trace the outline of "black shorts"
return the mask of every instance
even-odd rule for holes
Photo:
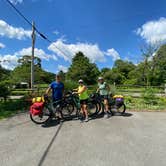
[[[80,100],[80,104],[82,105],[85,104],[85,106],[88,102],[88,99],[84,99],[86,100]]]
[[[107,99],[108,101],[108,95],[101,95],[101,98],[102,100]]]

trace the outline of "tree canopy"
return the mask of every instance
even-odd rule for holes
[[[99,74],[100,73],[98,68],[97,68],[96,64],[90,62],[88,58],[81,52],[78,52],[74,57],[72,60],[71,66],[70,66],[68,71],[67,74],[67,78],[72,80],[77,81],[80,79],[82,79],[86,82],[84,83],[91,84],[95,84],[96,82],[97,77]]]

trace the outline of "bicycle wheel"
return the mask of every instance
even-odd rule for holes
[[[67,103],[63,105],[61,109],[62,114],[64,118],[67,117],[69,117],[73,114],[74,110],[74,104],[70,103]]]
[[[30,113],[30,118],[34,123],[39,124],[43,124],[47,122],[50,118],[50,113],[48,109],[49,108],[44,107],[42,113],[39,115],[35,115],[35,116],[31,114]]]
[[[93,116],[97,114],[99,110],[98,111],[98,106],[96,102],[88,102],[87,107],[87,111],[88,109],[89,116]]]
[[[117,113],[124,114],[126,110],[126,106],[123,102],[122,104],[118,106],[119,105],[115,106],[117,105],[112,105],[110,111],[111,109],[111,112],[115,113],[113,112]]]

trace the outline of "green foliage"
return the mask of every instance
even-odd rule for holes
[[[142,98],[144,103],[146,104],[150,104],[154,105],[157,104],[157,98],[155,94],[155,90],[152,88],[149,87],[145,89],[142,93]]]
[[[11,73],[11,75],[10,79],[12,80],[13,84],[16,84],[22,82],[27,82],[29,85],[30,88],[31,78],[31,57],[26,55],[27,56],[24,56],[20,59],[17,61],[21,64],[15,68]],[[40,58],[35,57],[34,74],[34,76],[35,80],[34,80],[36,84],[43,83],[50,83],[54,78],[55,77],[53,73],[48,72],[44,71],[41,67],[41,62]]]
[[[160,105],[166,106],[166,97],[159,97],[158,102],[159,106]]]
[[[153,71],[151,81],[153,85],[159,85],[164,84],[164,83],[166,79],[166,45],[162,45],[164,46],[161,46],[159,50],[157,52],[153,58],[152,64],[153,66]]]
[[[29,103],[24,99],[26,98],[21,98],[23,99],[15,100],[9,100],[5,102],[0,102],[0,119],[6,118],[11,116],[19,112],[24,111],[29,107]]]
[[[65,92],[70,91],[78,87],[78,83],[77,83],[73,81],[65,81],[64,84],[65,88]]]
[[[10,94],[10,90],[7,84],[4,83],[6,82],[0,82],[0,97],[3,97],[6,101],[6,99]]]
[[[83,79],[84,80],[86,84],[91,84],[89,85],[95,84],[98,76],[100,74],[98,69],[96,65],[97,64],[92,63],[91,64],[89,60],[82,52],[78,52],[74,57],[72,60],[72,63],[67,74],[67,79],[72,80],[77,82],[79,79]]]
[[[133,97],[129,96],[125,96],[125,104],[127,105],[133,103]]]
[[[8,70],[7,70],[1,67],[1,64],[0,66],[0,81],[2,81],[8,79],[9,75],[10,77],[10,72],[12,71]]]
[[[115,70],[116,68],[118,72],[122,74],[120,75],[123,75],[127,80],[129,72],[135,69],[135,66],[132,62],[120,60],[116,60],[114,66]]]
[[[156,46],[147,46],[142,52],[142,53],[144,60],[137,65],[134,65],[132,62],[120,60],[116,60],[112,69],[106,68],[101,69],[101,74],[109,83],[114,84],[112,83],[120,84],[137,85],[156,86],[163,85],[166,81],[166,45],[162,45],[157,51]]]

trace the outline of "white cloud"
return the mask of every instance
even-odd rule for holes
[[[6,46],[2,43],[0,43],[0,48],[5,48]]]
[[[113,60],[113,61],[117,61],[115,60],[120,59],[120,56],[118,52],[113,48],[110,49],[109,48],[105,54],[108,56],[111,56]]]
[[[18,62],[17,62],[19,58],[25,55],[31,55],[31,47],[27,48],[23,48],[22,50],[16,52],[12,55],[6,54],[8,55],[0,55],[0,59],[1,59],[0,65],[5,68],[8,69],[12,70],[13,69],[17,66],[18,66]],[[53,60],[57,60],[57,57],[54,55],[50,55],[45,53],[45,51],[41,49],[35,48],[35,56],[40,58],[41,59],[48,60],[52,59]]]
[[[7,55],[9,54],[2,56],[0,55],[1,60],[0,64],[3,68],[12,70],[13,69],[18,65],[17,60],[18,62],[18,57],[15,55]]]
[[[66,44],[62,39],[60,39],[55,42],[51,44],[49,44],[51,45],[47,48],[57,54],[58,56],[62,57],[67,61],[71,62],[72,59],[75,54],[80,51],[84,53],[90,60],[92,62],[101,62],[105,61],[105,59],[104,52],[100,50],[100,49],[97,44],[83,43],[70,44]]]
[[[150,21],[146,23],[136,30],[136,34],[139,35],[149,44],[163,43],[166,42],[166,18],[163,17],[158,20],[152,21]]]
[[[10,38],[15,38],[21,40],[26,38],[30,38],[31,36],[31,31],[29,30],[24,30],[23,28],[19,27],[20,28],[14,27],[12,26],[7,23],[3,20],[0,20],[0,36],[2,36]]]
[[[41,49],[35,48],[34,51],[35,56],[41,58],[39,59],[49,60],[50,59],[57,60],[57,57],[54,55],[50,55],[45,53],[45,51]],[[32,53],[32,48],[30,47],[28,48],[24,48],[21,50],[15,53],[17,55],[22,55],[20,56],[27,55],[31,55]]]
[[[20,4],[24,1],[22,0],[10,0],[11,3],[15,5],[18,4]]]
[[[65,72],[65,74],[68,70],[68,67],[62,65],[58,65],[58,70],[61,71]]]

